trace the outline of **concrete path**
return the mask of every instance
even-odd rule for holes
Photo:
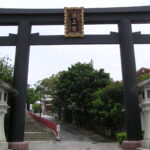
[[[62,141],[58,142],[54,141],[49,141],[51,142],[30,142],[30,146],[29,144],[30,149],[28,150],[121,150],[121,148],[117,145],[119,144],[113,143],[95,143],[91,142],[75,141]]]
[[[121,150],[120,146],[116,143],[110,140],[96,134],[94,134],[83,129],[79,128],[76,127],[76,126],[60,122],[61,129],[60,136],[60,141],[47,141],[41,142],[43,141],[34,142],[30,142],[30,150]],[[42,116],[50,120],[54,120],[54,118],[48,116]]]

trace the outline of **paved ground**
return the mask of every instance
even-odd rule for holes
[[[60,140],[63,141],[77,141],[82,142],[80,141],[85,142],[91,142],[95,143],[100,142],[112,142],[112,140],[109,140],[103,137],[92,133],[80,128],[77,128],[76,126],[63,123],[60,123],[61,130],[60,135]]]
[[[62,141],[58,142],[54,141],[49,141],[51,142],[31,142],[30,145],[30,150],[121,150],[121,149],[119,146],[118,148],[118,144],[114,143],[95,143],[91,142],[75,141]]]
[[[104,138],[100,136],[84,130],[76,127],[72,125],[69,125],[64,123],[60,123],[61,128],[60,137],[60,141],[56,141],[52,140],[53,141],[47,141],[41,142],[43,141],[34,142],[30,142],[30,150],[121,150],[121,149],[118,144],[108,139]],[[49,117],[50,120],[54,119],[50,117]],[[45,117],[47,116],[42,116]]]

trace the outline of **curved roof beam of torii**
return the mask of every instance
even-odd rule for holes
[[[140,7],[126,7],[106,8],[85,8],[85,24],[117,24],[119,20],[125,19],[129,19],[132,23],[150,23],[150,6],[144,6]],[[21,20],[25,20],[30,22],[33,25],[63,25],[64,23],[64,9],[0,9],[0,25],[17,25]]]

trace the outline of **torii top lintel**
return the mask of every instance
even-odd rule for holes
[[[132,23],[150,23],[150,6],[144,6],[140,7],[127,7],[107,8],[85,8],[85,24],[117,24],[119,20],[125,19],[129,19]],[[0,9],[0,25],[16,25],[22,20],[30,22],[33,25],[60,25],[64,24],[64,9]]]

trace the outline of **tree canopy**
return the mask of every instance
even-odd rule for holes
[[[10,84],[12,84],[13,74],[13,67],[10,63],[11,60],[7,57],[4,57],[0,58],[0,79]]]
[[[27,103],[29,104],[33,104],[40,99],[40,95],[38,94],[34,88],[29,88],[28,86],[27,91]]]
[[[54,75],[49,78],[44,79],[38,82],[36,90],[53,98],[53,101],[52,101],[55,112],[57,112],[60,119],[71,122],[75,123],[78,125],[98,130],[101,129],[100,133],[104,131],[110,129],[112,134],[115,130],[121,129],[122,123],[122,119],[123,117],[121,112],[123,106],[122,101],[123,99],[122,84],[118,83],[114,83],[110,77],[109,73],[107,73],[102,69],[98,70],[94,69],[92,62],[88,63],[82,63],[78,62],[70,67],[65,71],[63,71],[56,75]]]
[[[120,83],[112,83],[110,84],[104,88],[97,90],[94,94],[94,99],[92,102],[92,107],[91,112],[93,120],[97,126],[99,126],[99,124],[105,133],[105,129],[110,129],[112,133],[110,134],[114,134],[113,132],[119,129],[122,129],[124,121],[123,112],[122,114],[123,104],[123,93],[122,84]]]
[[[60,73],[56,74],[58,75],[52,75],[51,77],[47,78],[44,79],[37,82],[37,84],[35,84],[36,92],[40,93],[42,95],[40,96],[45,96],[46,95],[50,96],[50,97],[54,95],[55,91],[55,83],[57,80]]]
[[[70,120],[71,118],[67,113],[67,112],[71,114],[72,106],[76,113],[75,118],[75,120],[80,124],[87,122],[88,122],[87,118],[89,117],[89,110],[91,107],[91,103],[93,96],[93,94],[97,89],[102,88],[106,86],[111,82],[111,78],[110,78],[108,73],[105,73],[103,69],[97,70],[94,69],[92,63],[87,63],[89,64],[83,63],[77,63],[68,68],[68,71],[63,71],[60,75],[56,83],[56,101],[55,101],[59,108],[63,108],[66,113],[65,117],[66,116],[68,116],[67,120]]]

